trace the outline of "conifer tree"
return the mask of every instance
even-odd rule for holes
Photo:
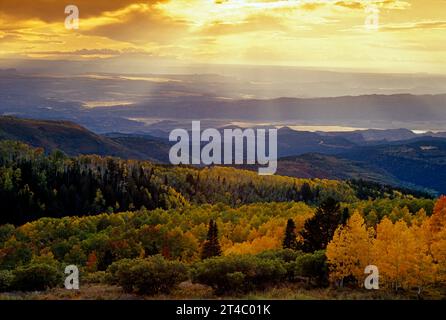
[[[314,216],[305,222],[304,228],[300,233],[303,239],[302,250],[309,253],[319,250],[325,250],[327,245],[334,235],[335,231],[342,221],[342,215],[339,202],[332,198],[328,198],[318,207]]]
[[[218,230],[216,222],[214,220],[210,220],[207,238],[203,245],[202,251],[202,255],[201,256],[203,260],[206,259],[217,256],[220,256],[222,252],[221,251],[221,247],[218,240]]]
[[[345,208],[344,208],[342,213],[341,222],[342,225],[346,225],[350,217],[350,215],[349,208],[347,207]]]
[[[301,190],[301,194],[302,200],[306,203],[308,203],[314,200],[314,195],[310,186],[309,183],[306,182],[302,184]]]
[[[286,249],[296,249],[297,246],[296,235],[295,231],[296,227],[294,222],[293,219],[289,219],[286,226],[285,235],[283,242],[283,248]]]

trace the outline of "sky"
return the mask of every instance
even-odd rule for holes
[[[229,64],[294,66],[327,69],[340,68],[352,70],[393,73],[446,73],[446,0],[358,0],[354,1],[320,0],[151,0],[147,1],[129,0],[20,0],[0,0],[0,59],[95,60],[114,58],[130,59],[137,58],[158,59],[188,64]],[[65,28],[65,5],[77,5],[80,11],[79,30],[69,30]]]

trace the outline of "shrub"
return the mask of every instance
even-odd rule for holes
[[[114,285],[120,285],[127,292],[131,292],[133,289],[133,280],[129,278],[131,277],[130,270],[131,266],[137,262],[130,259],[122,259],[111,264],[107,269],[105,279],[107,283]]]
[[[5,292],[11,289],[14,280],[14,276],[12,271],[6,270],[0,270],[0,292]]]
[[[214,290],[216,294],[220,294],[232,292],[246,292],[253,289],[262,288],[269,284],[275,283],[284,279],[286,275],[286,270],[281,261],[277,259],[263,259],[259,257],[250,255],[229,255],[231,256],[213,258],[202,261],[196,264],[193,271],[193,281],[199,283],[211,286]]]
[[[293,262],[297,259],[296,258],[302,255],[302,251],[298,251],[290,249],[282,249],[278,250],[270,250],[262,252],[256,255],[258,257],[264,259],[279,259],[285,262]]]
[[[295,280],[296,262],[297,258],[303,255],[303,252],[290,249],[283,249],[279,250],[275,250],[265,251],[256,256],[262,259],[278,259],[282,264],[286,270],[286,278],[289,282]]]
[[[235,273],[231,273],[227,274],[228,285],[233,288],[235,289],[232,291],[237,291],[241,292],[243,291],[243,287],[245,282],[246,276],[244,273],[240,272],[233,272]]]
[[[13,272],[15,278],[13,284],[13,288],[17,290],[24,291],[42,291],[62,284],[62,274],[59,269],[52,265],[39,263],[37,264],[32,264],[25,266],[19,267]]]
[[[14,225],[8,224],[4,224],[6,225],[0,225],[0,243],[3,243],[7,241],[14,233],[15,229]]]
[[[110,283],[119,285],[127,292],[134,292],[142,294],[147,294],[168,293],[177,285],[188,278],[188,270],[184,264],[176,261],[170,261],[166,260],[161,256],[158,255],[144,259],[124,259],[113,263],[107,270],[107,279]]]
[[[19,243],[18,241],[14,241],[10,248],[11,249],[4,250],[0,259],[0,269],[7,269],[12,270],[18,266],[27,264],[31,261],[33,253],[31,249],[25,244]]]
[[[309,279],[309,281],[315,280],[316,284],[320,286],[326,286],[328,283],[328,268],[325,253],[325,251],[321,250],[313,253],[309,253],[298,257],[295,263],[295,275],[298,277],[305,277]]]
[[[106,272],[102,271],[95,271],[97,272],[87,273],[83,276],[83,281],[86,283],[106,283]]]

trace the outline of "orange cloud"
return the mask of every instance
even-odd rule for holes
[[[185,35],[187,31],[188,25],[187,21],[172,18],[168,16],[161,10],[153,6],[142,6],[132,5],[118,14],[113,14],[110,20],[105,19],[102,23],[96,23],[94,19],[91,26],[84,31],[81,27],[80,32],[87,35],[106,37],[110,39],[118,41],[138,44],[139,43],[168,43]]]
[[[423,21],[421,22],[409,23],[394,25],[386,25],[382,27],[381,28],[382,31],[395,31],[416,30],[439,30],[446,29],[446,21]]]
[[[152,5],[167,1],[167,0],[98,0],[74,0],[69,3],[58,0],[22,0],[18,1],[4,0],[0,0],[0,15],[4,15],[10,17],[21,20],[32,19],[38,19],[47,22],[53,22],[61,20],[64,20],[65,16],[64,10],[66,5],[73,4],[78,7],[83,18],[87,18],[100,15],[105,12],[118,10],[133,4],[139,3]]]
[[[239,22],[231,23],[223,21],[215,21],[210,24],[205,26],[201,29],[199,33],[205,35],[209,35],[216,36],[232,34],[241,34],[247,32],[275,31],[283,31],[288,28],[281,18],[274,16],[262,14],[254,14]]]
[[[425,72],[444,68],[446,18],[446,1],[439,0],[225,0],[75,0],[71,2],[80,8],[80,30],[65,30],[64,25],[65,15],[64,8],[67,3],[59,0],[0,0],[0,58],[22,56],[49,59],[96,59],[104,57],[127,57],[135,62],[135,57],[131,52],[140,53],[142,61],[146,53],[159,57],[170,57],[190,63],[220,63],[322,66],[336,66],[350,68],[375,66],[383,70],[405,70],[409,67],[415,70]],[[364,27],[367,12],[363,9],[370,3],[378,5],[380,28],[375,32],[366,31]]]

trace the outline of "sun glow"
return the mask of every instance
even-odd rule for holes
[[[446,53],[446,2],[431,0],[358,0],[354,1],[324,0],[153,0],[143,1],[122,0],[114,2],[77,0],[81,12],[79,30],[73,31],[64,29],[64,7],[54,0],[23,0],[26,12],[7,2],[0,9],[0,58],[69,59],[91,60],[115,57],[133,58],[137,54],[152,58],[165,58],[186,63],[257,64],[292,66],[332,67],[383,72],[423,72],[446,73],[445,57]],[[369,30],[364,26],[367,19],[367,7],[370,3],[375,4],[379,15],[379,28]]]

